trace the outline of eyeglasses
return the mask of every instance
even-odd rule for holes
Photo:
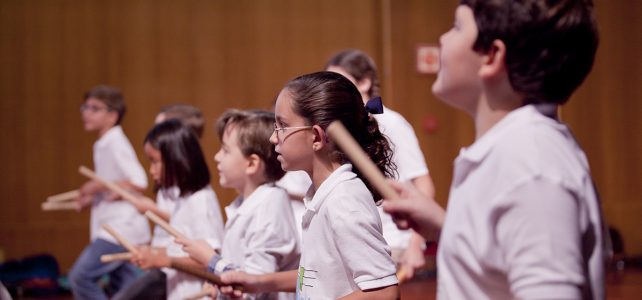
[[[92,112],[93,113],[95,113],[102,110],[111,111],[112,109],[108,107],[102,107],[94,105],[84,104],[83,103],[80,107],[80,112],[83,112],[88,110]]]
[[[294,132],[304,129],[309,129],[313,127],[314,126],[304,126],[284,127],[278,127],[276,123],[274,123],[274,133],[276,134],[276,138],[280,141],[284,139],[290,135],[284,135],[285,131],[288,130],[297,130]],[[279,132],[281,132],[281,137],[279,133]]]

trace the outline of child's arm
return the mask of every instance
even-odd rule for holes
[[[193,260],[197,262],[203,266],[207,266],[210,261],[216,254],[215,250],[204,240],[193,240],[176,238],[175,241],[178,244],[182,246],[182,250],[188,254]]]
[[[225,295],[237,297],[241,297],[243,293],[257,293],[280,292],[295,292],[297,280],[298,272],[297,270],[290,270],[292,271],[287,271],[257,275],[250,274],[240,271],[232,271],[221,273],[221,280],[230,285],[220,287],[220,291]],[[232,285],[239,285],[243,286],[243,291],[233,290]]]
[[[76,201],[79,205],[80,209],[84,208],[91,205],[93,201],[95,195],[100,192],[107,190],[103,185],[98,182],[94,180],[89,180],[82,185],[78,190],[80,195],[76,199]]]
[[[144,196],[142,196],[137,198],[137,201],[132,203],[141,214],[143,214],[148,211],[152,212],[163,219],[164,221],[169,222],[171,217],[169,213],[165,211],[160,209],[153,200]]]
[[[392,214],[398,227],[402,229],[412,228],[423,237],[429,240],[437,240],[444,221],[446,212],[433,198],[425,195],[411,185],[397,182],[391,180],[387,182],[396,190],[400,198],[394,201],[385,200],[383,206],[384,211]]]
[[[117,181],[116,184],[127,190],[137,192],[135,193],[140,193],[142,194],[145,190],[145,188],[135,184],[128,180],[120,180],[122,181]]]
[[[142,269],[146,269],[168,267],[170,266],[170,260],[166,253],[166,248],[154,248],[147,246],[141,246],[137,248],[138,252],[133,255],[131,262],[136,265]]]
[[[356,300],[360,299],[369,300],[380,300],[399,299],[400,295],[399,294],[399,290],[398,285],[391,285],[383,288],[368,290],[364,291],[360,290],[354,292],[346,296],[338,298],[344,300]]]

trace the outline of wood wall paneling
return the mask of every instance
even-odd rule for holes
[[[438,202],[446,204],[452,172],[452,162],[461,147],[473,141],[473,127],[469,117],[436,99],[430,91],[435,75],[417,75],[414,64],[417,43],[438,43],[439,35],[451,27],[456,1],[394,0],[312,1],[285,0],[191,1],[29,1],[7,0],[0,3],[0,162],[4,176],[0,186],[0,245],[8,259],[43,252],[54,253],[65,272],[88,241],[88,213],[60,212],[43,213],[38,207],[46,196],[75,188],[85,180],[76,171],[79,164],[92,165],[91,149],[95,136],[82,130],[78,108],[84,92],[95,84],[104,83],[122,87],[129,108],[123,126],[145,167],[147,163],[142,154],[142,141],[160,107],[169,103],[186,102],[200,107],[209,121],[202,143],[211,169],[215,170],[212,158],[219,144],[212,129],[213,122],[226,108],[268,108],[285,82],[294,76],[319,70],[334,52],[348,47],[362,49],[371,54],[379,66],[386,105],[404,115],[415,128],[437,188]],[[570,124],[586,152],[603,200],[606,221],[622,230],[628,253],[642,254],[642,239],[639,234],[641,159],[642,63],[638,56],[642,51],[642,22],[637,16],[642,9],[640,1],[615,1],[598,0],[596,4],[602,39],[594,70],[563,112],[563,118]],[[223,205],[231,201],[236,193],[219,187],[214,171],[212,183]],[[428,114],[438,119],[438,130],[430,135],[423,130],[422,122]],[[384,16],[390,19],[390,39],[383,37]],[[384,64],[384,46],[390,51],[390,64]]]

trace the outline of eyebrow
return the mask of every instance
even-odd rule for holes
[[[279,116],[275,116],[275,121],[280,124],[287,123],[287,119],[285,119]]]

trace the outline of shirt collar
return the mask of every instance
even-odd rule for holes
[[[352,172],[352,164],[344,164],[332,172],[323,182],[316,191],[313,184],[311,186],[304,198],[304,204],[307,210],[312,211],[316,213],[319,209],[324,201],[328,196],[333,189],[340,183],[357,177],[357,175]]]
[[[455,167],[453,177],[453,185],[457,185],[461,183],[476,166],[479,165],[503,136],[513,130],[520,130],[526,125],[537,121],[546,119],[550,120],[555,119],[555,115],[557,110],[557,105],[551,104],[542,104],[534,105],[530,104],[519,108],[509,113],[469,147],[461,149],[459,154],[455,161]]]
[[[242,196],[238,196],[231,204],[224,208],[229,219],[236,215],[243,215],[252,212],[255,207],[262,201],[260,194],[262,194],[262,190],[274,186],[274,183],[267,183],[257,187],[245,200]]]
[[[556,119],[557,105],[553,104],[530,104],[519,108],[509,113],[482,136],[470,146],[461,149],[457,160],[464,160],[473,163],[478,163],[482,161],[501,137],[508,132],[516,128],[529,123],[544,116],[549,118]]]

